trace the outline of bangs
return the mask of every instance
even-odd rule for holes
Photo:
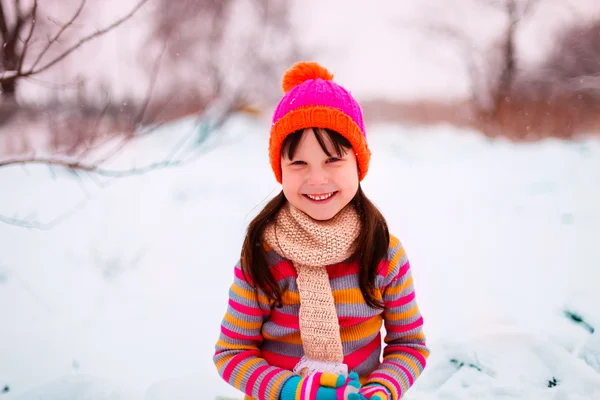
[[[340,134],[328,128],[312,128],[319,144],[324,153],[329,157],[333,156],[329,150],[326,141],[334,148],[336,156],[340,158],[346,154],[348,150],[352,148],[350,141],[348,140]],[[303,128],[288,135],[282,144],[281,151],[282,156],[286,157],[287,159],[292,160],[294,156],[305,130],[304,128]]]

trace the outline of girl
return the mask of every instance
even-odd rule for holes
[[[229,293],[229,301],[214,355],[214,362],[221,378],[247,395],[244,399],[271,400],[324,400],[345,399],[399,400],[424,370],[429,353],[423,330],[423,320],[417,305],[410,266],[403,247],[398,239],[389,233],[385,219],[361,189],[360,183],[367,173],[371,154],[367,145],[361,108],[349,92],[334,82],[331,74],[317,63],[302,62],[293,66],[283,77],[284,96],[275,110],[270,136],[269,155],[274,174],[283,189],[250,223]],[[381,328],[383,323],[386,331],[382,360]]]

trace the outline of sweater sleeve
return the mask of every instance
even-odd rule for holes
[[[229,384],[252,398],[258,400],[278,400],[283,385],[287,379],[293,376],[291,372],[281,368],[270,365],[261,355],[260,349],[263,339],[261,332],[263,322],[270,314],[270,303],[263,293],[258,295],[259,308],[257,301],[257,292],[245,279],[239,263],[234,267],[234,280],[229,290],[228,306],[220,328],[220,335],[215,347],[213,360],[220,376]]]
[[[398,239],[392,238],[390,259],[382,293],[385,307],[384,312],[384,324],[386,332],[384,340],[383,360],[379,367],[369,375],[367,383],[377,383],[386,387],[392,393],[392,400],[399,400],[413,384],[420,375],[425,367],[429,353],[423,329],[423,319],[417,304],[410,265],[404,249]]]

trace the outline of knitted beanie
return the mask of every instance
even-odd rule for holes
[[[367,145],[365,128],[361,108],[359,104],[346,89],[333,81],[333,75],[326,69],[317,63],[313,62],[299,62],[286,71],[283,77],[282,84],[284,95],[274,112],[270,135],[269,150],[270,162],[277,181],[282,184],[281,165],[280,161],[282,144],[288,135],[298,130],[306,128],[328,128],[344,136],[351,144],[356,155],[359,169],[359,181],[364,178],[368,170],[371,154]]]

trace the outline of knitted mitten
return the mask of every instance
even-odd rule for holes
[[[352,393],[357,394],[359,390],[360,386],[357,373],[351,372],[347,378],[343,375],[328,373],[317,373],[304,377],[294,376],[286,381],[281,389],[280,400],[349,400]]]
[[[370,384],[361,388],[359,394],[352,394],[347,400],[391,400],[391,393],[384,386],[377,384]]]

